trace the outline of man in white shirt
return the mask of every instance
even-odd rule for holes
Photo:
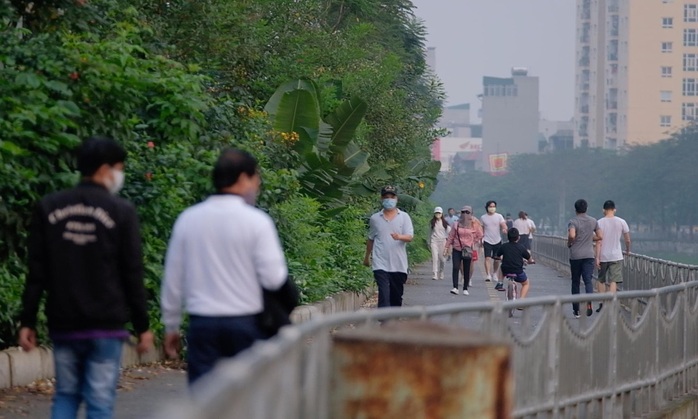
[[[512,227],[517,229],[520,233],[519,242],[522,245],[528,250],[531,251],[530,237],[534,230],[535,232],[535,224],[529,219],[524,211],[519,211],[517,219],[513,221]]]
[[[530,218],[526,212],[524,212],[525,216],[529,223],[530,231],[529,236],[529,240],[528,247],[529,245],[529,250],[532,248],[533,234],[536,230],[537,229],[536,225],[532,219]]]
[[[407,212],[402,211],[397,208],[398,197],[395,187],[389,185],[382,188],[381,195],[382,210],[372,215],[369,222],[369,230],[364,261],[364,266],[371,266],[373,271],[378,290],[378,307],[401,306],[405,284],[407,280],[408,264],[406,246],[413,238],[414,233],[412,221]]]
[[[161,301],[163,321],[166,331],[164,346],[169,357],[177,357],[180,341],[180,325],[183,307],[190,315],[187,337],[188,380],[190,384],[211,370],[220,359],[233,356],[252,345],[255,341],[269,336],[259,324],[259,318],[264,309],[263,290],[286,290],[289,286],[287,267],[274,222],[266,213],[254,207],[261,183],[256,160],[248,152],[229,149],[222,152],[213,168],[213,183],[218,193],[185,210],[178,218],[174,226],[167,251]],[[293,301],[294,297],[290,290],[287,297]]]
[[[496,201],[491,200],[486,203],[485,207],[487,212],[480,219],[484,229],[483,248],[485,257],[484,259],[486,276],[485,281],[489,282],[493,279],[498,280],[495,289],[499,291],[504,291],[503,282],[498,276],[499,266],[499,261],[494,259],[502,243],[501,234],[507,234],[507,228],[505,220],[503,216],[496,212],[497,206]]]
[[[630,245],[631,243],[629,229],[627,222],[622,218],[615,216],[616,210],[614,201],[608,200],[603,204],[604,217],[598,220],[598,224],[603,234],[603,240],[596,245],[601,247],[596,258],[596,266],[599,270],[598,281],[599,292],[608,292],[615,293],[617,290],[617,284],[622,282],[622,276],[623,254],[620,243],[621,237],[624,239],[626,255],[630,253]],[[602,309],[603,304],[600,304],[597,312]]]

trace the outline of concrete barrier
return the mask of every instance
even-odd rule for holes
[[[12,386],[12,382],[10,368],[10,360],[9,356],[5,350],[0,353],[0,388],[8,388]]]
[[[27,353],[19,348],[12,348],[0,352],[0,388],[5,388],[28,385],[39,379],[53,378],[54,374],[53,355],[52,350],[47,347],[41,347]],[[301,323],[323,315],[344,311],[351,311],[358,310],[363,305],[374,290],[372,286],[366,293],[357,293],[345,292],[334,295],[314,304],[297,307],[291,315],[292,323]],[[141,364],[153,363],[164,359],[162,348],[158,347],[146,354],[138,355],[133,344],[125,343],[122,355],[122,367],[128,367]]]

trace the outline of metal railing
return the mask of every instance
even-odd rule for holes
[[[661,288],[624,291],[615,295],[605,294],[542,297],[510,302],[461,303],[427,307],[409,307],[333,315],[285,329],[274,339],[256,344],[252,349],[222,364],[192,390],[193,399],[163,413],[163,418],[248,418],[283,419],[330,418],[332,333],[339,328],[378,327],[380,321],[410,319],[420,319],[459,325],[487,333],[511,343],[516,393],[513,417],[524,418],[563,417],[615,418],[639,416],[665,407],[670,401],[698,390],[698,309],[698,282],[693,280],[693,268],[632,254],[626,262],[626,272],[634,278],[628,282],[642,287],[668,283],[672,284]],[[565,263],[567,249],[563,238],[537,236],[534,245],[537,260],[548,264]],[[573,320],[564,315],[563,309],[569,302],[604,301],[604,309],[593,318]],[[514,323],[507,316],[510,307],[524,307],[519,325]]]
[[[622,289],[629,290],[646,290],[698,280],[698,266],[678,263],[636,254],[632,254],[624,256],[623,271],[623,280]],[[555,236],[536,236],[533,242],[534,250],[537,259],[543,263],[559,270],[569,272],[569,252],[566,245],[566,238]]]

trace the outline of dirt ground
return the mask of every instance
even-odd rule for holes
[[[186,394],[186,373],[181,362],[168,361],[160,363],[135,367],[130,367],[123,370],[118,386],[115,413],[115,418],[120,419],[151,416],[170,400],[174,400]],[[52,379],[37,381],[28,386],[18,387],[0,390],[0,419],[41,418],[50,418],[51,398],[53,394],[54,384]]]

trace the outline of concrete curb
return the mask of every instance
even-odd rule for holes
[[[20,347],[0,351],[0,389],[28,385],[37,380],[54,378],[53,351],[47,347],[40,347],[29,352],[23,351]],[[343,292],[329,297],[322,301],[309,305],[297,307],[291,315],[292,323],[301,323],[321,316],[344,311],[354,311],[360,308],[374,291],[374,287],[370,287],[366,292],[362,293]],[[158,347],[148,353],[141,355],[137,353],[134,345],[125,342],[122,357],[122,367],[128,367],[141,364],[153,363],[164,359],[162,348]]]

